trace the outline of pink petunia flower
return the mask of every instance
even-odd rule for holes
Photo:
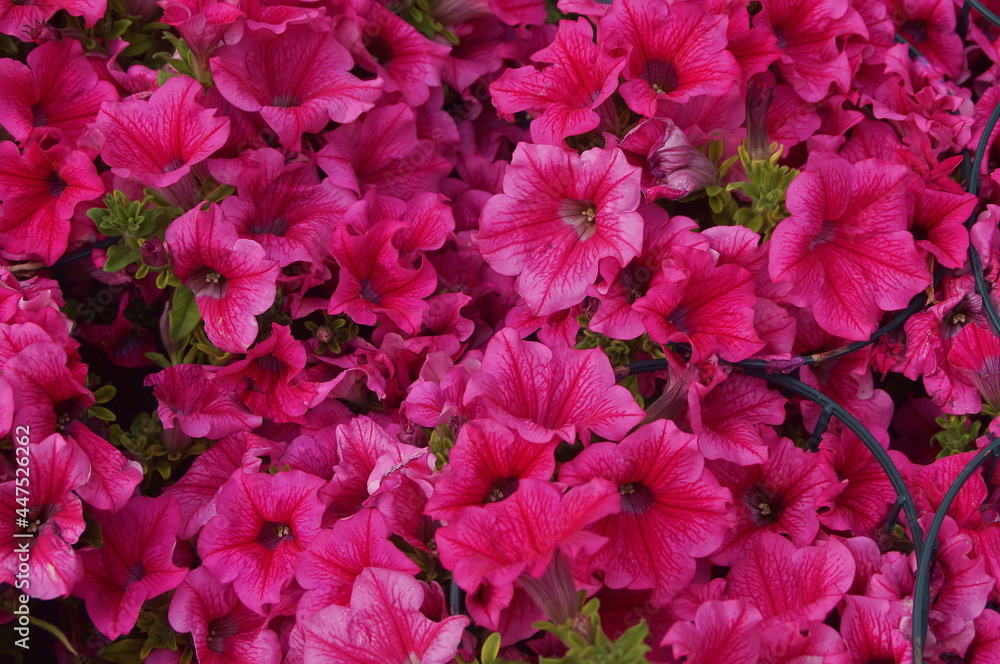
[[[683,103],[695,96],[723,96],[740,78],[740,68],[732,54],[727,49],[727,18],[714,13],[703,2],[682,2],[668,3],[661,0],[619,0],[601,20],[599,34],[607,40],[613,35],[630,48],[627,67],[622,72],[626,81],[619,91],[631,110],[647,117],[662,117],[657,105],[660,100]]]
[[[593,524],[589,529],[608,539],[608,543],[588,562],[588,569],[602,571],[604,583],[611,588],[654,589],[650,601],[656,606],[666,606],[675,594],[691,582],[695,573],[695,559],[712,554],[722,543],[725,531],[734,525],[730,492],[721,487],[704,465],[704,459],[698,450],[695,436],[683,433],[669,420],[658,420],[641,428],[618,443],[594,443],[560,469],[559,480],[573,486],[579,486],[594,478],[604,478],[618,486],[622,510]]]
[[[153,392],[158,401],[158,415],[165,429],[171,429],[178,425],[184,433],[194,438],[204,437],[219,439],[239,431],[245,431],[258,427],[262,422],[261,416],[249,413],[233,393],[214,381],[202,365],[183,364],[170,367],[147,377],[144,384],[154,387]]]
[[[125,456],[120,450],[82,423],[75,421],[69,423],[64,429],[65,436],[74,442],[86,455],[90,464],[90,475],[86,482],[75,489],[75,493],[88,505],[97,509],[114,513],[123,508],[132,497],[136,488],[144,478],[142,468],[138,461]]]
[[[550,479],[555,471],[554,441],[548,444],[540,444],[526,440],[496,420],[481,419],[471,421],[460,428],[454,447],[449,451],[449,463],[441,473],[434,487],[434,492],[427,504],[427,514],[439,519],[452,519],[468,506],[499,502],[507,499],[516,492],[523,478]]]
[[[504,179],[504,193],[492,197],[484,208],[477,242],[481,252],[492,268],[501,274],[517,276],[517,291],[526,301],[535,315],[547,315],[579,303],[597,276],[599,260],[608,257],[623,267],[642,250],[643,218],[635,211],[639,203],[639,170],[628,164],[621,150],[591,149],[579,155],[556,146],[518,144]]]
[[[230,123],[229,118],[215,117],[214,111],[203,106],[197,99],[203,88],[196,80],[175,75],[145,101],[131,99],[103,104],[93,129],[104,141],[101,156],[117,176],[137,180],[145,186],[165,187],[177,182],[188,173],[193,165],[203,161],[224,145],[229,135]]]
[[[87,481],[90,471],[88,459],[80,448],[57,433],[40,440],[33,440],[30,430],[21,429],[15,436],[18,450],[23,449],[29,454],[17,454],[17,459],[28,458],[28,475],[17,473],[18,478],[27,477],[29,481],[18,483],[16,479],[0,483],[0,554],[0,582],[15,586],[23,594],[42,599],[52,599],[69,594],[82,573],[82,567],[72,548],[86,528],[80,499],[71,492]],[[26,575],[18,562],[28,562]],[[26,447],[19,443],[26,438],[29,442]],[[18,525],[20,519],[25,519],[28,525]]]
[[[593,41],[593,26],[584,18],[574,21],[561,21],[553,44],[534,53],[531,58],[535,63],[554,63],[541,69],[529,66],[506,70],[489,88],[499,115],[511,121],[515,113],[526,110],[534,116],[530,130],[535,143],[562,145],[566,137],[583,134],[597,127],[600,120],[596,109],[614,93],[618,83],[618,76],[626,62],[623,54],[615,52],[605,40],[598,44]]]
[[[813,103],[822,101],[834,83],[843,93],[849,90],[853,71],[843,46],[848,36],[868,37],[868,31],[864,21],[848,0],[826,0],[803,5],[793,0],[771,0],[762,4],[762,10],[754,19],[755,25],[762,25],[773,34],[782,53],[777,65],[785,78],[805,101]]]
[[[828,485],[820,498],[820,523],[832,530],[849,532],[856,536],[870,537],[875,535],[878,528],[885,523],[890,505],[895,501],[896,495],[888,478],[872,454],[854,434],[845,429],[840,435],[824,434],[820,447],[820,465],[835,483]]]
[[[87,548],[79,552],[84,566],[84,575],[74,588],[74,595],[85,598],[88,615],[98,629],[111,640],[131,631],[137,620],[143,603],[179,585],[185,577],[186,569],[177,567],[172,561],[180,519],[180,511],[175,501],[167,496],[156,498],[137,496],[115,514],[99,513],[94,516],[101,530],[103,545],[100,549]]]
[[[236,107],[245,111],[258,112],[277,135],[283,146],[291,150],[300,151],[302,134],[319,132],[331,120],[338,123],[352,122],[362,113],[371,109],[381,93],[382,79],[364,81],[349,73],[355,62],[332,32],[319,30],[308,25],[292,25],[280,36],[266,30],[250,30],[237,44],[220,48],[211,60],[212,74],[221,94]],[[273,72],[269,77],[260,72]]]
[[[672,248],[668,258],[662,262],[660,272],[654,275],[644,297],[637,299],[632,308],[640,313],[651,339],[662,344],[672,341],[689,342],[692,349],[691,361],[700,362],[715,354],[731,362],[745,359],[763,348],[765,344],[757,335],[753,328],[755,296],[753,273],[734,263],[717,264],[717,259],[708,251],[692,247],[678,246]]]
[[[43,43],[29,53],[25,64],[13,58],[0,59],[0,124],[21,144],[40,134],[52,135],[68,147],[74,145],[96,116],[103,102],[117,100],[117,94],[112,84],[99,78],[93,67],[84,56],[81,43],[72,39]]]
[[[377,74],[383,82],[387,92],[400,92],[403,100],[408,106],[415,107],[425,104],[430,94],[430,89],[440,85],[440,76],[444,61],[450,51],[449,47],[429,40],[412,26],[380,3],[367,0],[352,0],[353,8],[357,11],[360,32],[359,39],[351,41],[351,50],[358,64],[363,68]]]
[[[791,439],[781,438],[771,442],[768,460],[762,465],[739,466],[723,461],[712,462],[709,467],[721,484],[732,492],[736,508],[737,525],[726,533],[722,548],[713,554],[711,559],[715,564],[731,565],[743,559],[752,550],[755,543],[764,533],[774,533],[788,536],[798,548],[812,543],[819,529],[817,514],[817,502],[825,484],[829,482],[817,465],[816,457],[795,446]]]
[[[964,56],[964,46],[961,38],[956,31],[956,4],[947,0],[893,0],[889,3],[889,12],[897,31],[943,74],[953,79],[959,78],[962,72]]]
[[[350,607],[333,605],[307,618],[302,624],[304,643],[303,664],[382,664],[393,661],[403,661],[415,664],[446,664],[454,660],[463,631],[470,621],[465,616],[452,616],[439,621],[430,620],[422,611],[427,593],[424,585],[409,574],[386,569],[370,568],[362,571],[353,588]]]
[[[29,142],[21,153],[12,141],[0,142],[0,224],[0,253],[9,258],[39,257],[50,266],[66,251],[69,240],[71,219],[78,204],[93,200],[104,194],[105,188],[90,158],[84,153],[58,144],[46,147],[35,141]]]
[[[107,0],[43,0],[39,2],[23,3],[12,0],[1,0],[0,5],[0,32],[17,38],[23,41],[32,41],[34,37],[33,31],[53,17],[59,10],[65,10],[69,15],[82,17],[87,28],[92,28],[105,14],[107,7]]]
[[[600,349],[576,350],[565,348],[549,348],[537,342],[522,341],[513,328],[505,328],[492,339],[487,347],[481,370],[470,377],[463,402],[480,410],[482,414],[512,425],[525,439],[538,443],[547,443],[556,437],[572,444],[578,437],[587,445],[593,432],[609,440],[619,440],[642,419],[644,414],[626,388],[617,385],[608,359]]]
[[[560,590],[545,598],[534,592],[533,596],[552,607],[566,608],[567,601],[572,605],[576,591],[568,570],[554,571],[566,565],[566,559],[596,553],[607,539],[583,528],[620,509],[621,498],[615,486],[604,479],[595,479],[563,493],[559,486],[543,480],[527,478],[520,482],[520,488],[507,500],[482,506],[468,506],[458,518],[439,529],[436,538],[442,564],[452,571],[454,582],[471,594],[487,592],[488,596],[476,622],[496,623],[500,610],[510,605],[516,583],[532,592],[538,591],[545,582],[564,581]],[[558,622],[570,616],[548,615]],[[560,563],[555,559],[565,555]]]
[[[811,167],[797,177],[788,189],[787,204],[792,216],[780,222],[772,235],[769,257],[769,273],[774,282],[787,281],[793,284],[787,298],[798,307],[812,307],[817,322],[824,330],[850,340],[867,339],[875,329],[882,312],[905,308],[912,297],[930,283],[930,274],[907,229],[903,186],[909,171],[903,167],[878,160],[866,160],[853,164],[833,155],[821,155],[810,162]]]
[[[386,194],[407,200],[425,192],[437,192],[439,183],[452,169],[452,165],[439,152],[438,143],[426,138],[418,138],[414,111],[403,103],[389,106],[381,106],[370,111],[361,119],[324,134],[327,144],[316,153],[316,163],[327,175],[330,182],[360,195],[372,189],[377,189],[379,194]]]
[[[683,658],[691,664],[757,664],[762,642],[759,631],[761,619],[759,611],[750,603],[740,600],[710,600],[700,605],[693,621],[683,621],[675,623],[666,634],[662,644],[671,646],[675,658]]]
[[[215,380],[226,390],[230,390],[255,414],[269,419],[274,422],[288,422],[295,421],[305,414],[318,394],[316,386],[312,383],[304,380],[301,373],[306,363],[306,352],[301,343],[292,337],[289,327],[272,323],[271,335],[251,349],[244,360],[238,361],[221,368],[215,374]]]
[[[264,312],[273,304],[278,267],[275,261],[266,258],[263,248],[254,241],[239,238],[233,224],[225,218],[219,205],[211,204],[208,210],[195,208],[173,221],[166,230],[166,240],[173,259],[174,272],[186,287],[193,291],[210,340],[222,350],[234,353],[244,353],[257,337],[258,327],[255,316]]]
[[[265,473],[250,474],[235,472],[223,487],[217,501],[217,514],[203,529],[198,542],[198,551],[204,563],[222,583],[233,583],[233,588],[240,600],[256,613],[265,615],[264,605],[279,602],[284,585],[293,577],[298,554],[308,546],[318,534],[324,507],[316,493],[324,483],[322,479],[297,470],[289,470],[272,475]]]
[[[328,182],[321,184],[315,168],[309,164],[294,162],[286,165],[284,155],[277,150],[263,149],[254,153],[254,166],[246,165],[239,170],[235,180],[228,183],[237,185],[238,195],[228,197],[221,202],[222,210],[235,227],[240,237],[257,242],[263,247],[268,257],[284,267],[298,261],[318,263],[325,258],[329,239],[339,218],[355,200],[353,194]]]
[[[984,325],[971,324],[965,326],[954,339],[952,347],[948,354],[948,362],[957,370],[956,374],[960,379],[978,389],[983,403],[994,409],[1000,408],[1000,340]]]
[[[3,373],[13,391],[13,425],[29,427],[33,436],[44,436],[63,431],[72,421],[82,418],[88,408],[94,404],[93,394],[83,386],[86,381],[86,366],[78,361],[71,364],[63,347],[49,341],[37,341],[18,351],[3,367]]]
[[[699,381],[692,382],[688,395],[688,416],[692,432],[698,435],[698,447],[707,459],[723,459],[739,465],[748,465],[767,461],[768,449],[761,433],[767,424],[778,425],[784,422],[786,399],[758,379],[733,373],[714,386],[706,386]]]
[[[390,532],[379,510],[367,508],[352,516],[338,521],[329,529],[324,529],[301,555],[296,565],[296,579],[306,591],[297,605],[297,614],[304,620],[330,605],[349,606],[351,599],[352,589],[358,577],[368,568],[379,568],[415,575],[420,569],[404,553],[389,541]]]
[[[199,664],[235,664],[239,662],[253,662],[257,664],[277,664],[282,658],[277,633],[264,627],[268,619],[255,613],[242,604],[230,584],[221,584],[204,565],[189,572],[175,592],[171,601],[168,614],[171,627],[179,633],[190,633]]]
[[[849,550],[837,540],[831,540],[821,545],[798,548],[784,537],[766,532],[756,542],[748,556],[735,564],[727,577],[727,597],[745,600],[759,608],[763,619],[762,627],[770,627],[785,622],[797,623],[801,629],[812,622],[822,622],[850,588],[855,576],[855,562]]]
[[[429,307],[425,300],[437,287],[437,278],[433,265],[424,259],[419,269],[407,266],[393,243],[393,237],[404,225],[402,221],[383,220],[361,235],[351,235],[343,224],[335,231],[331,251],[341,267],[337,288],[331,297],[327,310],[329,314],[345,313],[358,323],[364,325],[374,325],[382,317],[412,336],[419,331],[423,312]]]

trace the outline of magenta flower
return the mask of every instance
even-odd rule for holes
[[[670,257],[661,263],[662,269],[653,276],[645,296],[636,300],[632,307],[639,313],[651,338],[661,344],[672,341],[689,342],[692,348],[692,361],[701,362],[716,354],[730,362],[745,359],[763,348],[764,344],[754,330],[754,305],[756,301],[754,275],[736,263],[716,264],[716,259],[709,251],[692,247],[678,246],[671,249]]]
[[[643,121],[626,135],[619,146],[627,152],[635,154],[646,163],[642,178],[642,188],[647,201],[663,198],[677,200],[716,182],[719,175],[715,165],[699,150],[692,145],[682,129],[669,120],[652,119]]]
[[[35,38],[33,32],[37,26],[45,23],[60,10],[65,10],[69,15],[83,17],[86,28],[92,28],[105,14],[107,7],[106,0],[42,0],[38,2],[22,3],[15,0],[1,0],[0,5],[0,33],[13,36],[23,41],[31,41]]]
[[[427,593],[424,585],[409,574],[386,569],[368,568],[362,572],[354,586],[349,608],[335,605],[311,616],[301,623],[304,642],[303,664],[384,664],[397,661],[415,664],[447,664],[454,660],[463,631],[469,621],[465,616],[452,616],[440,621],[433,621],[421,612]]]
[[[465,392],[464,403],[475,407],[485,415],[513,426],[525,439],[538,443],[547,443],[556,437],[572,444],[578,437],[587,445],[593,432],[608,440],[619,440],[644,417],[644,413],[624,387],[618,386],[606,355],[598,349],[576,350],[565,348],[549,348],[540,343],[523,341],[512,328],[505,328],[489,342],[480,371],[472,375]]]
[[[688,416],[692,432],[698,435],[698,447],[707,459],[723,459],[739,465],[748,465],[766,461],[769,452],[761,433],[767,424],[778,425],[784,422],[786,399],[758,379],[733,373],[701,397],[706,387],[699,382],[694,382],[688,400]]]
[[[762,10],[754,19],[755,25],[762,25],[773,34],[782,53],[777,65],[784,77],[805,101],[815,103],[822,101],[827,95],[831,85],[835,84],[844,93],[851,88],[852,68],[843,45],[850,36],[868,37],[868,30],[862,17],[847,0],[825,0],[804,5],[794,0],[772,0],[762,4]]]
[[[3,372],[13,391],[13,426],[29,426],[32,436],[44,437],[62,431],[73,421],[83,417],[87,410],[94,402],[92,393],[83,386],[86,379],[86,366],[77,361],[70,366],[65,348],[49,341],[39,341],[26,346],[10,359],[3,368]]]
[[[85,529],[85,525],[80,499],[71,493],[87,481],[90,469],[87,457],[79,447],[56,433],[38,442],[29,441],[29,467],[27,505],[25,499],[23,481],[18,492],[16,478],[0,484],[0,566],[0,582],[13,585],[23,594],[42,599],[52,599],[69,594],[82,573],[82,567],[72,548]],[[27,526],[16,525],[19,517],[27,509]],[[19,569],[19,562],[29,562],[27,577]]]
[[[138,461],[126,457],[120,450],[80,422],[70,422],[64,429],[65,435],[79,446],[87,456],[90,464],[90,474],[88,480],[75,489],[76,494],[89,506],[114,513],[126,505],[143,479],[143,471]]]
[[[199,664],[237,664],[241,662],[253,662],[257,664],[277,664],[282,658],[277,633],[265,628],[267,619],[255,613],[242,604],[229,584],[220,584],[207,567],[202,566],[189,572],[175,592],[169,607],[169,621],[172,628],[180,633],[190,633]]]
[[[621,503],[621,511],[593,524],[589,529],[608,539],[608,543],[589,561],[589,569],[603,571],[604,583],[611,588],[654,589],[650,601],[656,606],[664,606],[694,578],[695,559],[712,554],[722,543],[725,532],[736,523],[731,508],[732,497],[704,467],[704,458],[698,450],[696,436],[680,432],[669,420],[658,420],[641,428],[618,443],[594,443],[560,469],[558,480],[577,487],[595,478],[603,478],[617,485]]]
[[[131,300],[127,294],[120,300],[118,310],[114,320],[111,324],[94,324],[83,322],[78,323],[80,335],[89,342],[101,349],[110,360],[117,365],[128,368],[138,368],[148,366],[154,363],[146,357],[144,353],[157,351],[153,336],[148,329],[141,327],[126,317],[125,310]]]
[[[976,324],[965,325],[954,339],[952,347],[948,354],[948,362],[957,369],[957,375],[965,382],[977,388],[984,404],[995,410],[1000,407],[1000,342],[990,329]]]
[[[828,485],[820,498],[821,512],[819,519],[822,524],[832,530],[849,532],[857,536],[873,536],[879,526],[885,523],[889,508],[896,495],[888,478],[874,457],[855,435],[844,429],[838,437],[831,434],[824,435],[820,448],[820,464],[835,483]]]
[[[361,33],[360,39],[352,42],[352,52],[359,66],[378,75],[383,82],[387,92],[399,92],[407,105],[415,108],[427,102],[431,89],[441,85],[440,73],[451,48],[430,40],[401,18],[380,3],[353,0],[354,7],[361,9],[358,13]]]
[[[265,615],[264,605],[279,602],[284,585],[293,577],[298,554],[306,548],[318,534],[324,507],[316,493],[324,483],[322,479],[297,470],[291,470],[272,475],[266,473],[252,474],[235,472],[223,487],[217,499],[217,515],[202,530],[198,543],[198,551],[204,563],[222,583],[233,583],[233,588],[241,601],[258,614]]]
[[[351,235],[345,225],[338,226],[333,239],[331,252],[341,267],[337,288],[331,297],[327,311],[331,314],[345,313],[358,323],[364,325],[374,325],[382,317],[398,327],[406,334],[413,335],[419,331],[423,312],[429,307],[425,300],[437,287],[438,280],[433,265],[424,258],[419,269],[405,265],[393,243],[393,237],[403,225],[401,221],[383,220],[362,235]]]
[[[599,44],[594,43],[593,26],[585,19],[581,18],[576,21],[561,21],[553,44],[531,55],[532,61],[552,64],[541,69],[529,66],[506,70],[489,88],[499,115],[510,121],[518,111],[527,111],[535,116],[530,129],[534,142],[562,146],[566,137],[583,134],[597,127],[600,119],[596,109],[613,94],[617,86],[619,73],[625,65],[625,59],[621,53],[615,54],[605,39]]]
[[[426,509],[428,514],[438,519],[449,520],[459,515],[465,506],[499,502],[508,499],[517,490],[523,478],[550,479],[555,471],[554,443],[540,444],[527,440],[495,420],[472,420],[462,426],[454,446],[449,453],[449,463],[440,475]]]
[[[262,418],[247,411],[234,394],[212,379],[202,365],[183,364],[170,367],[147,377],[144,384],[154,387],[154,395],[158,401],[158,415],[165,429],[171,429],[178,425],[185,434],[194,438],[206,437],[213,439],[219,439],[236,432],[249,430],[260,426]]]
[[[625,266],[642,248],[643,219],[638,213],[640,171],[628,164],[621,150],[591,149],[580,155],[558,147],[520,143],[504,178],[504,193],[492,197],[483,209],[477,244],[492,268],[501,274],[517,276],[517,291],[526,301],[535,315],[547,315],[580,303],[598,274],[598,262],[605,257],[613,258],[620,266]]]
[[[380,193],[408,200],[421,193],[438,191],[439,181],[454,168],[438,151],[440,146],[436,142],[426,138],[418,138],[414,111],[403,103],[375,108],[355,123],[344,125],[323,136],[328,142],[316,155],[317,164],[328,176],[328,182],[361,194],[375,188]]]
[[[304,380],[301,373],[306,363],[306,352],[301,343],[293,338],[288,327],[272,323],[271,335],[251,349],[244,360],[238,361],[221,368],[215,374],[215,379],[226,392],[231,391],[255,414],[269,419],[274,422],[287,422],[299,420],[317,396],[316,385]]]
[[[976,198],[970,194],[926,188],[917,193],[914,208],[914,230],[917,235],[926,238],[915,241],[917,246],[933,255],[942,266],[952,268],[961,268],[965,263],[969,242],[969,233],[963,225],[976,208]]]
[[[87,548],[79,552],[85,573],[72,592],[86,600],[87,613],[96,627],[109,639],[115,639],[133,629],[144,602],[174,588],[183,581],[187,569],[176,567],[173,558],[180,521],[180,511],[175,501],[168,497],[152,498],[137,496],[115,514],[98,513],[94,516],[101,529],[103,545],[100,549]]]
[[[264,249],[254,241],[239,238],[233,224],[226,219],[218,205],[212,203],[207,211],[197,207],[173,221],[166,231],[166,239],[174,262],[174,272],[184,285],[195,293],[197,305],[205,322],[206,333],[211,341],[222,350],[234,353],[244,353],[257,337],[258,327],[255,316],[264,312],[273,304],[278,270],[276,262],[265,257]]]
[[[215,117],[215,111],[205,108],[197,99],[203,88],[196,80],[175,75],[145,101],[131,100],[104,103],[93,127],[104,140],[102,158],[118,176],[139,181],[145,186],[164,187],[175,183],[188,173],[193,165],[203,161],[224,145],[229,135],[230,123],[229,118]]]
[[[509,499],[482,507],[468,506],[458,518],[439,529],[436,538],[442,564],[453,573],[454,582],[469,593],[475,593],[486,584],[494,588],[492,602],[503,607],[509,604],[514,594],[514,584],[523,574],[528,583],[543,576],[560,552],[570,558],[597,552],[606,542],[606,538],[585,530],[586,526],[620,510],[621,497],[615,486],[606,480],[596,479],[563,493],[557,485],[542,480],[523,479],[519,488]]]
[[[898,33],[917,49],[942,74],[952,79],[958,79],[962,74],[964,55],[964,46],[962,39],[956,31],[956,8],[954,3],[947,0],[891,0],[888,8]]]
[[[845,605],[841,618],[841,632],[847,645],[852,662],[901,662],[912,661],[912,647],[904,629],[904,621],[909,624],[911,609],[902,601],[892,601],[866,596],[847,595],[845,599]]]
[[[821,155],[810,162],[811,168],[800,174],[788,189],[787,204],[792,216],[778,223],[771,238],[769,272],[775,282],[786,281],[793,284],[787,298],[797,306],[812,307],[817,323],[830,333],[852,340],[867,339],[875,329],[882,312],[904,308],[912,297],[929,285],[930,278],[925,261],[915,247],[913,237],[908,231],[903,186],[910,171],[904,167],[873,159],[852,164],[834,155]]]
[[[277,35],[268,30],[249,30],[235,45],[220,47],[211,61],[212,74],[221,94],[231,103],[244,111],[259,112],[287,149],[300,151],[302,134],[319,132],[331,120],[338,123],[352,122],[362,113],[371,109],[381,93],[382,79],[364,81],[349,73],[355,62],[332,31],[323,31],[307,25],[290,25],[283,34]],[[295,72],[295,75],[280,75],[279,72]],[[275,72],[270,77],[259,72]]]
[[[817,502],[825,484],[829,482],[824,476],[814,456],[795,446],[791,439],[781,438],[770,445],[769,459],[762,465],[738,466],[725,461],[717,461],[710,464],[710,469],[721,485],[731,490],[736,508],[737,525],[726,533],[722,547],[710,557],[715,564],[731,565],[745,558],[753,548],[756,541],[765,533],[774,533],[786,536],[798,547],[810,545],[818,534]]]
[[[112,84],[99,78],[94,68],[83,55],[83,50],[79,41],[68,39],[61,41],[43,43],[28,53],[26,65],[13,58],[0,59],[0,123],[22,146],[31,138],[47,134],[59,139],[64,145],[72,146],[86,130],[88,125],[96,116],[103,102],[117,100],[118,96]]]
[[[712,600],[699,605],[693,621],[681,621],[674,624],[663,639],[662,645],[671,646],[674,658],[683,658],[690,664],[757,664],[762,642],[759,631],[761,619],[759,611],[750,603],[740,600]]]
[[[47,148],[35,141],[28,142],[22,154],[13,142],[0,142],[0,199],[4,202],[0,210],[0,243],[3,255],[10,258],[39,257],[48,265],[52,264],[66,251],[70,233],[70,221],[78,204],[93,200],[104,194],[105,188],[90,158],[84,153],[57,144]]]
[[[638,0],[625,0],[614,3],[600,22],[600,35],[613,35],[631,48],[623,75],[626,81],[619,91],[631,110],[647,117],[663,116],[658,111],[658,101],[686,102],[693,96],[724,96],[740,78],[741,70],[732,54],[727,49],[726,18],[713,13],[706,5],[696,2],[667,3]]]
[[[297,614],[304,619],[331,605],[349,606],[355,581],[368,568],[379,568],[415,575],[420,569],[404,553],[389,541],[390,532],[380,511],[368,508],[348,518],[337,521],[331,529],[324,529],[301,555],[296,566],[296,579],[306,592],[298,603]]]
[[[281,268],[299,261],[317,264],[327,257],[327,246],[337,219],[354,201],[354,196],[349,192],[328,182],[321,185],[314,166],[299,162],[286,165],[283,154],[276,150],[264,149],[254,153],[260,167],[245,167],[240,170],[235,182],[239,195],[227,197],[220,203],[226,218],[232,221],[240,237],[256,242],[264,248],[268,258],[276,261]]]
[[[838,541],[830,540],[822,545],[799,548],[785,538],[771,533],[765,533],[759,538],[748,556],[735,564],[727,577],[727,597],[742,599],[757,606],[763,618],[762,627],[770,627],[785,622],[797,623],[802,629],[812,622],[825,620],[829,611],[839,603],[854,581],[855,563],[850,551]]]
[[[241,469],[245,472],[255,473],[259,471],[261,460],[255,453],[250,440],[254,436],[244,433],[237,433],[221,439],[195,458],[194,462],[178,481],[168,487],[164,492],[175,498],[181,508],[182,522],[178,535],[180,539],[191,539],[216,513],[216,499],[221,488],[227,481],[234,471]]]

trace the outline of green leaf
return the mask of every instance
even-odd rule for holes
[[[120,639],[106,646],[99,652],[99,656],[102,658],[118,664],[142,664],[140,653],[146,639]]]
[[[170,360],[165,356],[161,353],[157,352],[146,352],[144,354],[146,358],[151,360],[161,367],[166,368],[172,366]]]
[[[56,637],[67,649],[71,654],[75,655],[79,654],[62,631],[56,626],[48,622],[33,616],[29,616],[29,621],[33,624],[44,629]]]
[[[100,404],[106,403],[112,399],[113,399],[116,393],[116,388],[112,385],[106,385],[94,392],[95,403]]]
[[[88,414],[92,417],[108,422],[117,420],[113,412],[106,408],[99,406],[93,406],[88,409]]]
[[[139,253],[135,250],[127,246],[121,245],[115,245],[107,249],[107,259],[103,268],[105,272],[115,272],[123,269],[140,259]]]
[[[172,340],[181,341],[191,334],[201,319],[193,291],[181,285],[175,289],[169,314],[170,326],[169,333]]]
[[[482,647],[481,654],[481,660],[482,664],[493,664],[498,655],[501,641],[501,637],[499,633],[493,633],[487,638]]]

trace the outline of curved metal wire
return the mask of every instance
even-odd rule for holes
[[[761,369],[744,369],[744,373],[767,381],[822,406],[824,412],[829,412],[831,416],[835,416],[859,438],[876,458],[883,470],[889,478],[898,498],[897,502],[905,514],[911,534],[911,539],[917,552],[922,552],[924,548],[924,541],[919,524],[915,504],[903,477],[894,464],[886,451],[866,427],[842,406],[823,393],[800,380],[789,375],[777,373],[768,373]],[[627,365],[628,375],[667,369],[667,359],[643,361]]]
[[[927,532],[924,550],[918,554],[917,572],[913,594],[913,640],[914,662],[918,664],[922,661],[923,649],[929,619],[931,568],[937,548],[937,538],[950,506],[966,483],[983,465],[1000,454],[1000,438],[991,435],[991,441],[966,466],[959,474],[946,493],[934,514],[932,522]]]
[[[818,390],[787,374],[801,366],[811,365],[845,356],[869,346],[882,337],[900,328],[910,316],[923,308],[927,301],[927,294],[921,293],[914,297],[908,306],[875,332],[868,340],[855,342],[834,350],[785,360],[769,360],[751,359],[727,364],[746,374],[764,380],[821,406],[822,410],[809,442],[813,450],[831,418],[836,417],[863,442],[879,463],[896,492],[897,501],[890,511],[885,528],[891,528],[900,511],[904,512],[917,560],[913,598],[912,633],[913,662],[923,664],[923,652],[929,625],[931,571],[937,549],[937,540],[949,508],[964,485],[987,463],[988,473],[995,468],[1000,451],[1000,439],[992,435],[989,443],[966,466],[951,485],[934,514],[926,535],[922,533],[915,504],[903,477],[877,439],[850,412]],[[999,102],[987,120],[970,167],[968,158],[964,164],[968,192],[978,197],[980,186],[980,170],[989,148],[991,135],[1000,118]],[[984,276],[980,256],[970,240],[968,255],[970,267],[992,331],[1000,337],[1000,316],[990,297],[990,290]],[[960,33],[964,33],[971,21],[970,8],[999,28],[1000,18],[977,0],[966,0],[959,17]],[[630,374],[667,369],[667,360],[640,361],[621,367],[617,373],[620,378]],[[906,43],[912,56],[923,57],[915,47],[897,34],[897,42]],[[971,227],[978,215],[978,209],[969,218],[966,226]],[[689,350],[684,344],[669,344],[675,350]],[[935,276],[935,286],[944,272],[940,271]]]
[[[1000,28],[1000,17],[987,8],[978,0],[965,0],[965,5],[972,8],[984,18],[996,26]]]

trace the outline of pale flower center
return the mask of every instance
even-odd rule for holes
[[[597,227],[597,217],[598,211],[595,203],[590,201],[567,200],[560,206],[559,215],[565,223],[572,227],[581,241],[586,241],[596,233]]]

